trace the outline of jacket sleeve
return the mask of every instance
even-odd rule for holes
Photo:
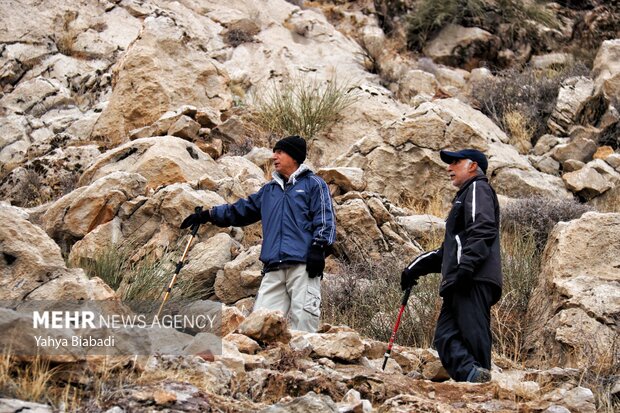
[[[440,273],[442,264],[443,252],[443,244],[441,247],[435,250],[429,251],[422,254],[415,258],[407,267],[407,269],[411,270],[414,274],[422,276],[431,273]]]
[[[493,191],[486,182],[480,181],[476,181],[471,185],[471,189],[467,195],[465,201],[464,209],[465,215],[465,241],[462,249],[462,253],[459,267],[470,271],[474,271],[476,267],[488,257],[492,245],[499,233],[495,210],[495,197]]]
[[[210,210],[213,223],[220,227],[233,226],[245,226],[257,222],[261,219],[261,212],[262,198],[265,186],[264,186],[256,193],[251,195],[245,199],[241,199],[231,204],[225,204],[214,207]]]
[[[316,242],[324,246],[332,245],[335,241],[336,229],[336,221],[334,216],[331,196],[327,185],[324,180],[312,174],[311,178],[313,182],[311,193],[310,207],[312,219],[313,242]]]

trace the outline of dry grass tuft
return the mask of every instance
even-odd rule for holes
[[[339,119],[342,112],[357,100],[356,88],[346,83],[339,82],[336,78],[323,82],[305,77],[285,80],[280,83],[273,83],[268,87],[258,91],[254,96],[256,110],[255,121],[258,125],[278,136],[293,135],[299,135],[309,141]]]

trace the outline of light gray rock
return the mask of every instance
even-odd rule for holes
[[[597,95],[602,93],[609,99],[620,95],[620,39],[606,40],[601,44],[594,61],[592,72],[595,77],[595,92]]]
[[[505,169],[499,169],[495,176],[491,182],[494,187],[501,194],[516,198],[521,198],[535,196],[562,198],[570,198],[571,194],[565,187],[562,178],[530,170],[525,170],[517,168],[507,168]]]
[[[542,156],[548,152],[554,147],[559,144],[564,142],[566,139],[559,138],[553,135],[546,134],[540,137],[536,143],[532,151],[534,155],[538,156]]]
[[[223,303],[233,303],[243,298],[251,296],[256,294],[260,285],[262,278],[261,268],[263,267],[258,258],[260,254],[261,246],[253,246],[240,254],[232,261],[226,264],[223,271],[218,272],[214,285],[216,295]]]
[[[593,365],[603,369],[611,363],[610,351],[613,339],[618,333],[618,327],[614,321],[620,311],[620,294],[618,264],[620,237],[620,214],[588,212],[579,219],[566,223],[558,223],[549,237],[542,261],[543,265],[539,283],[532,294],[529,314],[537,314],[530,317],[531,328],[527,336],[528,347],[533,349],[533,357],[542,356],[545,365],[560,365],[571,367],[588,368]]]
[[[217,272],[224,269],[225,264],[232,260],[232,249],[239,247],[227,233],[218,233],[204,241],[194,245],[187,257],[187,263],[182,269],[178,276],[184,279],[191,279],[201,283],[206,290],[212,289],[216,278]]]
[[[613,187],[613,184],[606,179],[595,169],[587,165],[577,171],[565,173],[562,177],[568,189],[574,193],[588,200],[598,196],[602,194]]]
[[[237,328],[238,333],[264,343],[270,343],[275,342],[288,343],[291,339],[291,334],[288,327],[288,323],[284,314],[278,310],[274,311],[265,309],[259,309],[251,313]]]
[[[204,153],[194,144],[179,138],[170,136],[143,138],[124,144],[104,153],[93,162],[80,178],[78,185],[86,185],[105,175],[115,171],[135,172],[147,179],[147,188],[155,188],[161,185],[167,185],[177,182],[188,182],[196,180],[206,175],[213,180],[221,179],[226,176],[212,159]]]
[[[535,157],[537,156],[530,156],[530,160],[533,166],[540,171],[547,174],[554,175],[558,176],[560,171],[560,163],[555,160],[549,156]]]
[[[317,412],[334,413],[338,413],[339,410],[336,404],[328,395],[318,395],[312,391],[310,391],[303,396],[292,399],[292,400],[280,402],[260,410],[260,413],[287,413],[291,412],[302,413],[313,413]]]
[[[572,172],[577,171],[581,169],[585,166],[585,163],[581,161],[573,159],[570,159],[563,162],[562,167],[563,171],[566,172]]]
[[[0,398],[0,411],[4,413],[19,413],[17,412],[26,413],[51,413],[55,410],[51,406],[44,404],[29,402],[17,399]]]
[[[567,135],[569,126],[577,122],[579,116],[593,94],[595,86],[593,80],[583,77],[575,77],[567,79],[563,82],[558,95],[556,106],[548,121],[548,126],[552,133],[560,135]]]
[[[362,33],[362,42],[365,48],[373,59],[379,60],[385,51],[385,46],[386,38],[384,33],[382,29],[375,25],[368,25],[363,28]]]
[[[449,24],[442,29],[439,34],[426,45],[423,50],[424,54],[437,62],[453,66],[459,66],[478,67],[474,59],[481,59],[490,58],[497,55],[499,43],[499,39],[490,33],[482,29],[474,27],[465,27],[453,24]],[[484,50],[485,55],[480,55],[480,50]]]
[[[396,218],[397,223],[405,229],[412,239],[418,239],[431,236],[435,236],[442,239],[445,231],[445,220],[431,215],[425,214],[427,215],[415,215],[399,217]]]
[[[572,54],[566,53],[547,53],[549,54],[531,56],[533,57],[530,60],[530,65],[537,69],[544,69],[555,66],[563,66],[573,62],[574,59]]]
[[[605,161],[617,171],[620,172],[620,154],[616,153],[613,154],[608,156],[605,160]]]
[[[354,332],[343,331],[335,333],[326,333],[322,334],[314,333],[305,334],[304,336],[312,348],[312,355],[319,357],[326,357],[332,359],[337,359],[351,362],[360,358],[364,351],[364,345],[358,333]]]
[[[364,171],[360,168],[355,168],[339,167],[337,168],[322,168],[317,171],[317,174],[328,184],[336,185],[340,189],[340,193],[345,193],[351,191],[363,191],[367,185],[364,176]]]

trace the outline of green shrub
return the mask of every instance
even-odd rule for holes
[[[342,112],[358,99],[355,88],[346,84],[338,82],[335,78],[325,82],[321,82],[307,78],[298,78],[272,84],[255,95],[256,123],[270,132],[279,136],[288,135],[298,135],[308,140],[314,137],[338,120]]]

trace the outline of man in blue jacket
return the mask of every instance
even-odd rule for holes
[[[441,151],[439,156],[448,165],[447,170],[453,185],[459,188],[447,219],[444,242],[440,248],[420,255],[404,269],[401,278],[401,286],[403,290],[416,285],[419,278],[425,274],[441,272],[440,295],[444,298],[436,328],[434,342],[443,365],[453,379],[458,381],[485,382],[490,380],[492,336],[490,326],[490,307],[500,299],[502,284],[499,227],[499,207],[497,197],[485,176],[488,164],[485,155],[478,150],[466,149],[457,152]]]
[[[186,228],[198,223],[210,222],[220,227],[233,226],[243,226],[262,221],[263,239],[260,259],[264,265],[264,275],[256,299],[254,310],[264,308],[283,311],[289,318],[292,329],[314,332],[318,329],[321,303],[320,282],[325,264],[325,249],[335,241],[336,224],[332,208],[332,200],[327,184],[303,163],[306,157],[306,141],[298,136],[290,136],[278,141],[274,146],[272,158],[275,170],[270,181],[257,192],[232,204],[220,205],[189,216],[181,223],[181,228]]]

